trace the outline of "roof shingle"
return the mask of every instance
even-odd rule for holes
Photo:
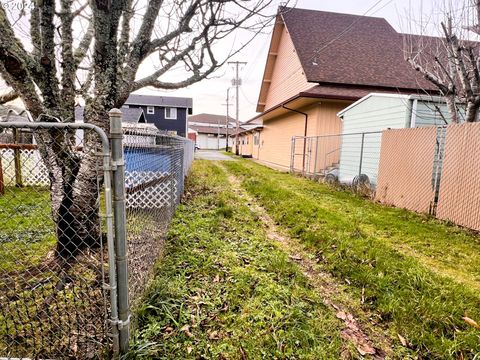
[[[403,36],[395,31],[385,19],[381,18],[299,9],[286,8],[282,13],[282,17],[293,42],[306,76],[309,82],[364,85],[409,89],[419,89],[436,90],[434,86],[427,81],[410,66],[405,60],[403,50]]]
[[[172,97],[163,96],[147,95],[130,94],[124,105],[135,104],[135,105],[152,106],[175,107],[183,108],[187,108],[191,109],[193,102],[192,98]]]
[[[122,121],[125,122],[132,123],[145,122],[144,113],[142,109],[140,108],[129,108],[123,107],[121,108],[122,116]],[[75,107],[75,120],[78,121],[83,121],[84,107],[82,106],[77,106],[79,107]]]
[[[193,122],[197,123],[216,124],[222,124],[224,125],[226,121],[226,116],[224,115],[209,114],[205,113],[201,113],[201,114],[192,115],[188,117],[188,120],[191,124]],[[230,122],[234,122],[236,121],[232,117],[228,117]]]

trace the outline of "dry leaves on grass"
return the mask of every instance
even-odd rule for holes
[[[465,316],[464,318],[463,316],[463,320],[469,325],[477,329],[480,329],[480,325],[474,320],[470,318]]]
[[[342,332],[342,337],[346,340],[351,341],[354,345],[359,353],[363,356],[368,355],[373,355],[377,354],[376,349],[372,346],[370,341],[357,324],[355,319],[352,314],[342,311],[336,312],[336,317],[344,321],[345,325],[345,328]]]

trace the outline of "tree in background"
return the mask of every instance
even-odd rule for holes
[[[85,101],[84,120],[109,132],[108,110],[122,106],[131,92],[149,86],[161,89],[178,89],[205,79],[245,46],[253,37],[264,29],[275,17],[271,13],[274,0],[91,0],[34,0],[25,3],[21,11],[10,11],[8,1],[0,9],[0,74],[12,91],[0,97],[0,104],[19,97],[35,119],[46,116],[73,123],[76,98],[80,95]],[[87,133],[84,140],[84,149],[93,149],[80,159],[75,156],[71,137],[59,133],[42,131],[36,137],[42,159],[50,173],[52,212],[57,229],[57,255],[66,259],[82,246],[100,242],[98,193],[95,174],[96,157],[94,153],[96,139]],[[227,44],[228,37],[238,30],[249,31],[248,41],[219,58],[215,45],[232,46],[232,39]],[[184,77],[171,82],[166,77],[179,66],[183,68]]]
[[[479,120],[480,98],[480,43],[475,41],[480,34],[480,0],[469,0],[464,3],[453,3],[454,8],[443,11],[445,21],[440,22],[440,37],[434,37],[411,35],[405,35],[405,48],[406,60],[429,81],[436,86],[444,97],[453,122],[457,123],[461,121],[474,122]]]

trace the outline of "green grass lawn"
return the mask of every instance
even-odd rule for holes
[[[208,161],[196,161],[186,187],[187,194],[184,203],[179,206],[169,232],[163,256],[156,271],[156,277],[138,312],[138,328],[128,358],[163,359],[272,359],[278,358],[301,359],[338,359],[348,345],[343,343],[340,333],[342,324],[332,311],[326,307],[293,261],[274,243],[268,240],[260,220],[232,190],[225,173],[221,168]]]
[[[103,315],[105,307],[100,270],[103,263],[99,251],[84,251],[84,256],[77,256],[77,261],[62,269],[54,260],[53,253],[56,246],[56,237],[55,226],[51,215],[50,194],[48,189],[35,187],[6,187],[5,195],[0,196],[0,356],[35,358],[57,358],[76,357],[76,351],[91,354],[102,346],[97,345],[106,339]],[[68,273],[69,282],[63,287],[58,287],[59,279]]]
[[[480,331],[466,324],[462,317],[466,316],[480,321],[480,237],[472,232],[431,218],[400,209],[383,206],[362,198],[348,191],[335,189],[328,186],[276,171],[246,160],[240,160],[235,162],[225,162],[224,166],[242,180],[242,185],[267,211],[274,220],[293,238],[297,239],[321,257],[323,267],[340,281],[348,283],[351,293],[359,299],[363,291],[365,300],[362,307],[379,318],[393,339],[399,334],[405,337],[411,348],[423,359],[469,359],[478,358],[480,351]]]
[[[26,187],[22,188],[10,187],[6,187],[5,194],[0,197],[0,272],[21,271],[28,267],[34,266],[45,258],[48,252],[55,248],[56,241],[55,232],[55,227],[51,217],[50,208],[50,197],[48,189],[35,187]]]

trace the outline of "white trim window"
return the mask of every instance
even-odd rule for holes
[[[147,106],[147,114],[155,114],[155,107],[153,106]]]
[[[177,108],[173,108],[167,107],[165,109],[165,119],[173,119],[173,120],[177,119]]]

